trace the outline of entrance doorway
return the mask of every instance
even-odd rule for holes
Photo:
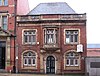
[[[5,54],[6,50],[6,42],[4,41],[0,41],[0,69],[5,69],[5,56],[6,52]]]
[[[52,56],[48,56],[46,60],[46,73],[49,74],[55,74],[55,58]]]

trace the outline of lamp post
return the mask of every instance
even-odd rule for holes
[[[16,70],[16,55],[15,57],[16,53],[16,19],[17,7],[17,0],[14,0],[14,62],[13,71],[15,74]]]

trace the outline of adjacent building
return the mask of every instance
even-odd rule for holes
[[[88,44],[87,47],[87,53],[86,64],[86,68],[87,72],[89,75],[90,76],[99,76],[100,74],[100,70],[99,72],[100,68],[100,44]]]
[[[21,14],[25,15],[28,11],[29,13],[28,0],[0,0],[0,71],[4,70],[7,71],[11,71],[9,70],[13,71],[13,69],[15,66],[15,46],[16,48],[15,43],[15,39],[16,35],[15,32],[16,34],[15,28],[16,22],[15,24],[16,20],[15,22],[16,18],[14,17],[17,15],[23,15]],[[20,7],[22,4],[23,1],[23,7]],[[24,3],[24,2],[28,4],[27,5],[25,4]],[[22,11],[21,9],[23,8],[24,10]]]
[[[73,73],[85,73],[85,60],[87,49],[86,30],[86,15],[85,13],[81,14],[77,14],[67,3],[63,2],[56,2],[54,3],[41,3],[38,5],[26,15],[18,15],[17,17],[16,32],[17,30],[16,35],[17,35],[16,40],[17,46],[18,44],[16,51],[16,57],[18,57],[18,60],[16,64],[18,65],[17,68],[19,72],[24,72],[39,73],[54,74]]]

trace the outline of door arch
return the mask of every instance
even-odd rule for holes
[[[49,74],[55,74],[55,60],[54,56],[48,56],[46,60],[46,73]]]

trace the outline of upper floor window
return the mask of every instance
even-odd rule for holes
[[[36,54],[30,51],[29,52],[25,52],[23,55],[23,59],[24,63],[23,61],[24,64],[22,65],[27,66],[35,66],[36,64]]]
[[[24,43],[27,44],[36,44],[36,30],[25,30],[24,33]]]
[[[7,6],[8,4],[8,0],[0,0],[0,6]]]
[[[0,16],[0,23],[1,27],[5,30],[7,30],[8,20],[7,21],[7,16]]]
[[[45,33],[44,38],[45,38],[44,41],[46,44],[56,44],[57,42],[57,30],[55,29],[45,29],[44,32]]]
[[[66,30],[65,33],[65,42],[68,43],[78,43],[78,35],[79,37],[78,33],[79,34],[78,30]]]
[[[79,54],[74,52],[71,52],[67,53],[65,59],[66,57],[66,66],[79,66]]]

